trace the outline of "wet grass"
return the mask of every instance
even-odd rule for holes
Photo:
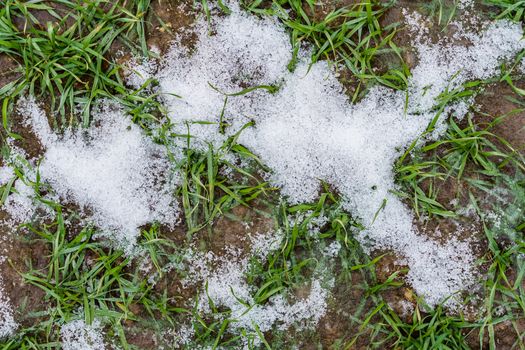
[[[519,0],[484,0],[485,3],[494,6],[498,8],[498,12],[496,16],[498,18],[508,18],[515,21],[519,21],[523,22],[525,19],[525,1]]]
[[[183,159],[178,165],[182,171],[183,180],[178,195],[182,198],[182,202],[187,230],[189,236],[205,228],[209,228],[215,219],[239,205],[250,207],[250,203],[260,196],[272,191],[268,183],[257,176],[252,175],[254,169],[246,169],[227,160],[225,155],[232,154],[236,157],[239,164],[245,161],[252,162],[254,167],[261,165],[256,156],[236,141],[243,129],[231,137],[218,149],[214,149],[211,143],[206,151],[195,150],[192,146],[192,138],[190,134],[178,136],[186,139],[186,150]]]
[[[492,116],[490,123],[475,123],[476,111],[459,124],[451,118],[448,122],[448,131],[443,139],[414,148],[401,157],[396,169],[398,181],[404,190],[400,195],[408,200],[416,213],[423,218],[440,217],[459,217],[465,214],[465,208],[474,209],[476,217],[481,220],[483,232],[487,242],[485,254],[479,263],[485,272],[480,281],[483,289],[480,295],[482,308],[480,312],[475,314],[476,322],[463,316],[449,315],[439,308],[433,310],[424,306],[419,308],[424,314],[414,313],[412,323],[403,322],[389,311],[381,314],[388,328],[395,332],[390,334],[400,347],[414,349],[429,348],[471,349],[472,341],[466,342],[466,337],[477,340],[480,349],[496,349],[502,326],[506,324],[506,333],[514,337],[515,341],[511,348],[521,349],[525,347],[523,341],[524,333],[519,323],[524,317],[523,262],[518,256],[523,253],[523,219],[520,214],[525,206],[524,187],[524,157],[511,144],[492,130],[512,114],[522,112],[522,108],[500,116]],[[438,201],[440,191],[455,193],[457,204],[442,203]],[[509,82],[509,76],[504,74],[501,80]],[[456,184],[457,189],[450,189],[451,184]]]
[[[505,174],[501,171],[506,167],[515,167],[524,171],[523,157],[504,139],[491,132],[496,125],[503,122],[506,116],[502,116],[495,119],[487,125],[476,125],[469,116],[464,126],[460,126],[451,118],[448,124],[448,130],[443,139],[429,143],[413,151],[407,159],[409,153],[405,153],[400,159],[396,169],[398,181],[405,190],[399,193],[400,196],[409,200],[417,215],[435,215],[443,217],[455,217],[456,213],[444,207],[449,203],[440,203],[437,199],[440,190],[449,191],[450,181],[457,183],[470,180],[464,178],[466,171],[469,177],[477,175],[494,179]],[[477,181],[471,177],[470,182]]]

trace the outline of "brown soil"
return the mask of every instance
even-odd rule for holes
[[[525,319],[521,319],[515,322],[509,321],[503,321],[494,326],[494,332],[496,349],[501,350],[509,350],[522,348],[525,344],[523,337],[525,330]],[[484,331],[483,340],[483,347],[480,346],[479,333],[478,331],[468,333],[467,338],[468,343],[472,350],[489,349],[489,340],[488,331],[487,327]],[[517,334],[521,334],[521,341],[519,340]]]
[[[479,106],[479,113],[476,114],[476,121],[480,123],[491,123],[496,117],[505,116],[501,123],[497,124],[492,130],[493,133],[509,142],[514,149],[525,156],[525,111],[523,111],[523,105],[516,103],[520,100],[520,96],[514,92],[510,86],[506,83],[498,83],[488,87],[476,100]],[[525,82],[520,81],[514,84],[519,88],[525,88]]]
[[[357,316],[358,319],[362,319],[373,306],[366,296],[365,281],[363,274],[359,271],[354,271],[350,273],[349,278],[342,283],[337,283],[335,287],[331,292],[331,297],[329,301],[329,307],[326,313],[321,319],[316,329],[319,338],[319,342],[323,349],[337,349],[356,338],[356,343],[352,349],[366,349],[368,344],[368,336],[365,334],[360,334],[359,324],[352,320],[352,316]],[[308,343],[303,345],[302,349],[312,349],[315,344],[309,344],[313,347],[308,347]],[[340,269],[339,262],[334,268],[335,272]]]
[[[193,1],[185,0],[181,1],[175,0],[170,0],[166,1],[152,1],[152,10],[149,17],[151,25],[148,31],[148,44],[152,47],[158,47],[162,55],[166,53],[170,47],[173,40],[177,39],[190,46],[192,41],[196,39],[194,35],[188,32],[195,21],[198,15],[193,6]]]
[[[0,274],[5,292],[9,298],[12,306],[15,311],[15,320],[23,327],[32,325],[39,320],[27,316],[31,313],[46,310],[49,306],[44,299],[45,293],[39,288],[25,282],[21,274],[28,272],[30,262],[33,269],[43,269],[46,265],[49,252],[46,248],[46,246],[35,240],[27,240],[25,236],[27,233],[22,232],[13,228],[2,226],[0,229],[0,238],[2,249],[2,257],[7,258],[4,262],[0,264]],[[0,211],[0,219],[3,220],[7,217],[4,212]]]
[[[0,88],[15,80],[22,75],[17,71],[18,65],[16,61],[8,56],[0,53],[0,67],[3,67],[0,71]]]
[[[34,133],[30,126],[25,125],[24,118],[20,114],[15,112],[10,114],[9,121],[11,125],[11,132],[12,132],[21,136],[21,139],[15,140],[14,143],[15,146],[20,148],[25,151],[30,159],[38,160],[44,154],[45,150],[43,146],[40,142],[38,138]]]
[[[250,246],[249,239],[250,235],[267,233],[273,229],[274,223],[272,218],[266,217],[257,212],[257,206],[250,208],[240,205],[231,210],[232,217],[228,218],[223,216],[219,217],[213,226],[211,235],[207,235],[206,240],[208,249],[217,254],[221,254],[228,248],[235,248],[239,249],[245,254],[249,252]]]

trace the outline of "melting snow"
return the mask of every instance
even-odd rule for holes
[[[3,166],[1,167],[0,168],[0,186],[2,186],[8,183],[14,175],[12,170],[11,167],[7,166]]]
[[[479,33],[468,33],[470,45],[455,44],[445,39],[434,45],[421,34],[414,39],[420,62],[413,70],[409,82],[407,110],[405,92],[377,86],[371,89],[363,100],[354,105],[349,102],[333,71],[325,61],[310,65],[305,51],[295,71],[290,73],[286,68],[292,56],[289,38],[282,26],[271,19],[260,19],[246,14],[232,5],[233,13],[213,20],[214,35],[210,35],[204,20],[197,25],[198,42],[192,52],[177,43],[163,61],[157,78],[172,120],[180,123],[180,132],[185,132],[184,121],[205,121],[218,123],[226,97],[218,91],[233,93],[255,85],[276,85],[280,87],[274,95],[260,89],[241,96],[229,96],[224,113],[224,120],[230,124],[227,135],[222,136],[214,125],[192,124],[191,133],[201,139],[219,145],[248,121],[255,120],[255,127],[246,129],[238,140],[258,155],[273,171],[271,179],[293,203],[313,201],[318,194],[320,180],[327,181],[344,195],[346,209],[361,219],[366,228],[358,238],[368,250],[391,249],[407,259],[410,269],[408,278],[417,292],[433,305],[475,283],[474,261],[469,242],[454,240],[441,244],[419,234],[413,225],[413,213],[390,191],[395,189],[393,166],[406,147],[423,133],[435,115],[433,108],[439,95],[447,89],[455,88],[470,80],[487,78],[497,75],[500,63],[513,57],[525,46],[520,25],[504,21],[490,23]],[[468,111],[467,104],[460,102],[446,108],[446,112],[454,112],[459,119]],[[432,136],[437,137],[445,131],[445,112]],[[419,29],[417,18],[407,17],[414,31]],[[456,302],[454,298],[447,302],[451,306]]]
[[[291,303],[282,295],[274,295],[263,305],[255,304],[254,298],[257,288],[248,284],[245,278],[249,268],[249,256],[243,257],[239,250],[228,249],[224,255],[216,255],[211,252],[204,253],[192,250],[188,251],[185,258],[187,265],[184,270],[189,274],[183,282],[185,286],[199,284],[205,285],[199,299],[199,312],[210,315],[212,311],[209,301],[211,299],[215,307],[223,307],[232,311],[228,318],[233,320],[229,326],[233,329],[244,329],[255,335],[257,328],[263,333],[271,330],[274,326],[284,331],[293,325],[301,327],[308,327],[315,326],[326,311],[329,292],[321,286],[321,281],[314,278],[311,284],[308,297],[302,299],[298,299]],[[255,255],[264,263],[269,253],[279,248],[278,244],[282,238],[281,234],[267,233],[269,234],[258,234],[250,238],[251,246],[251,256]]]
[[[196,47],[190,51],[178,42],[163,60],[156,76],[176,132],[186,133],[185,121],[205,121],[218,123],[224,107],[224,121],[230,124],[225,135],[219,134],[217,125],[191,124],[191,133],[199,138],[193,146],[205,148],[208,141],[217,146],[249,121],[256,124],[242,133],[238,140],[258,155],[273,171],[270,179],[292,203],[314,201],[318,195],[320,180],[327,181],[343,195],[346,209],[361,220],[366,229],[358,236],[366,250],[390,249],[405,257],[410,268],[408,278],[417,292],[432,306],[475,283],[474,260],[468,241],[451,240],[443,244],[419,234],[413,224],[413,214],[391,191],[396,188],[393,168],[396,160],[408,146],[423,133],[435,115],[434,107],[440,94],[471,80],[496,76],[501,62],[512,58],[524,47],[521,25],[503,21],[489,23],[480,33],[465,33],[456,37],[469,38],[469,46],[443,39],[438,44],[426,39],[424,30],[413,39],[419,60],[409,80],[408,94],[379,86],[371,89],[363,100],[352,106],[331,67],[325,61],[310,65],[307,51],[300,52],[300,61],[293,73],[286,70],[292,53],[288,35],[277,20],[246,15],[233,4],[232,14],[212,19],[213,33],[210,37],[206,20],[201,20],[195,27],[198,38]],[[107,108],[95,114],[96,128],[57,135],[51,130],[43,111],[29,99],[19,107],[46,150],[40,168],[41,176],[61,198],[78,204],[88,212],[93,222],[126,248],[132,247],[140,227],[155,220],[170,225],[176,223],[177,211],[172,191],[175,183],[165,151],[148,138],[118,110]],[[151,76],[155,64],[147,63],[134,69],[139,74],[131,74],[130,81],[135,87]],[[261,89],[239,96],[230,96],[227,101],[221,92],[233,93],[254,85],[274,85],[280,88],[274,95]],[[467,104],[459,102],[445,109],[461,119],[468,111]],[[432,136],[437,137],[444,132],[447,113],[443,113]],[[421,28],[417,16],[407,15],[407,22],[414,32]],[[21,196],[29,197],[23,183],[17,180],[16,188]],[[245,285],[237,291],[241,296],[250,297]],[[234,299],[224,296],[221,302],[230,307]],[[315,308],[323,306],[320,298],[311,301]],[[25,205],[21,198],[19,208],[22,213]],[[457,299],[450,299],[448,303],[453,306]],[[226,282],[217,277],[217,284]]]

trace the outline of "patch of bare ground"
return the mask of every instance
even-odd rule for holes
[[[23,150],[27,155],[28,159],[32,159],[37,160],[42,157],[45,151],[43,146],[34,132],[30,126],[26,124],[24,117],[15,111],[9,115],[9,121],[12,132],[22,137],[13,141],[13,145]]]
[[[381,342],[381,335],[373,334],[371,328],[362,325],[366,320],[371,324],[381,321],[379,314],[375,314],[368,320],[371,312],[377,305],[371,294],[375,295],[380,298],[403,319],[409,321],[415,308],[416,298],[412,290],[405,284],[404,279],[407,267],[401,263],[402,259],[391,252],[376,252],[376,256],[384,255],[375,265],[375,279],[366,268],[353,270],[343,269],[341,260],[336,260],[331,267],[331,272],[336,278],[335,286],[330,290],[327,310],[315,329],[297,331],[293,329],[287,331],[288,342],[284,342],[286,348],[295,348],[303,350],[326,349],[332,350],[347,349],[363,350],[372,348],[372,341]],[[306,297],[308,288],[306,287],[295,292],[296,297]],[[389,287],[374,291],[374,287],[388,283]],[[383,344],[384,348],[389,348],[387,344]],[[266,339],[271,339],[272,335]]]
[[[0,266],[0,270],[6,294],[10,300],[15,311],[15,320],[23,327],[32,326],[38,323],[38,319],[30,316],[31,312],[43,311],[49,307],[44,298],[45,293],[37,287],[25,282],[21,274],[28,272],[30,268],[37,269],[44,269],[47,263],[49,252],[46,245],[37,240],[34,235],[10,222],[9,214],[0,208],[0,244],[2,249],[0,253],[6,260]],[[44,153],[44,149],[31,129],[24,125],[22,118],[18,113],[10,113],[10,127],[12,132],[21,136],[23,138],[13,141],[14,145],[24,151],[30,158],[37,159]]]
[[[16,60],[4,54],[0,54],[0,67],[2,67],[0,70],[0,88],[1,88],[14,81],[18,79],[21,75],[17,69],[19,66]]]
[[[381,19],[380,24],[384,27],[396,26],[396,33],[392,40],[400,50],[403,61],[407,66],[410,69],[414,68],[417,64],[417,57],[412,45],[412,37],[404,25],[405,17],[404,11],[413,12],[418,8],[417,3],[410,1],[404,1],[402,6],[393,6],[387,9],[384,15]],[[381,65],[385,68],[388,64],[388,58],[395,54],[391,53],[386,57]],[[398,61],[398,57],[394,57],[394,62]]]
[[[412,288],[405,282],[405,277],[409,267],[404,262],[404,257],[399,256],[390,251],[388,252],[376,252],[377,256],[382,255],[382,258],[375,264],[375,272],[378,284],[389,286],[379,292],[382,298],[387,304],[400,318],[406,322],[410,322],[417,305],[416,295]]]
[[[17,228],[5,225],[0,225],[0,240],[2,249],[1,256],[6,259],[0,266],[0,273],[7,298],[8,297],[15,312],[14,316],[17,323],[22,327],[34,326],[39,322],[38,318],[31,317],[31,313],[45,310],[50,306],[44,299],[45,293],[41,289],[26,282],[21,274],[28,272],[30,268],[37,269],[42,269],[46,267],[50,253],[46,246],[37,240],[26,237],[26,233],[21,232]],[[0,210],[0,221],[7,219],[7,214]]]
[[[328,301],[328,308],[325,314],[319,321],[315,329],[298,331],[292,328],[286,331],[286,339],[280,340],[284,344],[283,348],[295,348],[303,350],[312,350],[321,348],[326,349],[337,349],[342,346],[351,341],[353,337],[357,335],[358,331],[358,324],[352,321],[352,316],[359,312],[359,307],[364,299],[364,290],[359,290],[354,284],[352,288],[349,284],[342,283],[337,285],[331,292],[331,296]],[[268,341],[275,342],[274,335],[270,333],[266,335]],[[355,273],[356,276],[360,273]]]
[[[195,9],[194,1],[158,0],[151,3],[147,18],[146,37],[148,48],[156,52],[161,56],[167,53],[175,41],[184,46],[192,48],[197,38],[191,29],[197,18],[201,13]],[[111,47],[111,54],[117,63],[126,68],[126,64],[134,57],[127,47],[117,40]],[[130,73],[124,68],[124,77]]]
[[[349,343],[353,342],[352,349],[368,349],[370,336],[366,330],[362,333],[360,329],[360,324],[352,320],[353,315],[361,313],[358,317],[363,318],[366,311],[374,305],[368,301],[364,306],[362,300],[366,300],[364,291],[349,286],[339,285],[332,291],[334,296],[330,308],[326,314],[320,321],[317,330],[323,348],[330,349],[337,349],[342,347]]]
[[[159,63],[159,58],[168,53],[174,42],[190,49],[195,45],[197,37],[192,28],[198,17],[204,14],[195,8],[195,2],[187,0],[180,1],[174,0],[155,0],[151,2],[147,17],[146,36],[146,40],[151,56],[149,60]],[[119,74],[125,79],[129,77],[132,73],[130,70],[130,62],[140,61],[142,57],[137,57],[137,53],[133,53],[121,42],[117,40],[113,44],[110,51],[110,56],[122,69]]]
[[[202,10],[196,8],[196,2],[189,0],[152,0],[149,7],[146,19],[146,39],[149,49],[157,50],[161,56],[167,53],[171,47],[174,41],[191,48],[197,38],[191,29],[198,17],[204,15]],[[111,49],[111,54],[114,55],[120,51],[129,52],[121,40],[116,40]]]
[[[422,220],[417,222],[416,224],[420,233],[440,243],[444,244],[452,239],[456,239],[460,241],[468,241],[472,242],[471,247],[474,253],[480,258],[486,250],[487,245],[485,237],[483,233],[483,228],[480,222],[470,217],[446,218],[438,217],[434,217],[430,220]]]
[[[308,338],[302,339],[301,349],[316,349],[320,348],[333,350],[346,348],[359,350],[370,349],[371,341],[373,337],[371,329],[367,327],[362,327],[362,324],[376,306],[369,293],[371,279],[367,272],[362,270],[344,271],[344,278],[338,278],[335,285],[330,294],[327,312],[321,319],[313,334]],[[409,304],[413,302],[408,288],[400,288],[396,287],[382,291],[381,295],[391,308],[403,308],[406,298],[410,298]],[[386,255],[377,265],[377,283],[384,283],[398,267],[388,266],[397,264],[397,257]],[[339,260],[333,267],[334,275],[341,276],[342,268]],[[379,321],[379,317],[376,313],[369,321],[373,323]],[[396,281],[401,281],[401,274]],[[400,315],[402,315],[401,309],[399,309]]]
[[[262,214],[263,207],[254,203],[254,207],[250,208],[242,205],[237,206],[231,210],[229,217],[223,216],[218,218],[212,228],[212,234],[202,232],[201,234],[206,242],[207,249],[217,254],[221,254],[230,248],[239,249],[243,255],[248,254],[251,247],[250,239],[259,234],[264,234],[272,231],[274,227],[274,222],[272,218]]]
[[[161,0],[152,2],[149,18],[150,24],[150,28],[148,28],[148,44],[152,47],[157,47],[161,54],[167,53],[174,40],[178,40],[184,45],[191,47],[196,38],[188,29],[193,25],[199,13],[194,7],[194,2],[186,0],[181,1],[175,0]]]
[[[509,350],[522,348],[524,343],[523,336],[525,333],[525,318],[514,321],[506,320],[494,325],[494,335],[496,347],[497,350]],[[486,328],[480,345],[480,336],[479,329],[471,332],[466,332],[466,339],[470,348],[474,350],[488,349],[490,345],[488,331]],[[521,343],[518,335],[518,334],[521,334]]]
[[[507,141],[516,150],[525,156],[525,116],[524,105],[519,103],[520,100],[523,104],[523,97],[519,96],[506,82],[489,85],[484,92],[477,97],[476,101],[480,112],[476,114],[476,122],[482,124],[488,124],[498,117],[505,116],[502,121],[495,126],[491,131],[496,135]],[[525,81],[519,81],[514,84],[519,88],[525,88]],[[499,142],[495,139],[494,142]]]
[[[162,339],[158,339],[158,334],[154,330],[148,329],[142,326],[138,325],[125,325],[126,339],[128,344],[138,349],[145,350],[150,350],[159,349],[159,341]]]

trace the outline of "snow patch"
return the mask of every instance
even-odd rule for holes
[[[8,166],[3,166],[1,167],[0,168],[0,186],[4,186],[6,184],[14,177],[14,173],[12,168]]]
[[[62,339],[61,343],[63,350],[103,350],[106,348],[104,343],[101,323],[97,319],[90,325],[86,324],[83,320],[76,320],[65,324],[61,327],[60,334]]]
[[[161,68],[156,76],[176,132],[186,132],[186,122],[202,121],[217,123],[221,120],[229,124],[225,135],[220,134],[216,126],[202,123],[191,125],[190,133],[200,139],[203,147],[210,141],[217,147],[249,121],[255,121],[255,127],[245,129],[238,141],[257,154],[263,162],[273,170],[270,180],[294,203],[315,201],[323,179],[344,195],[345,207],[367,227],[358,237],[366,250],[387,249],[407,257],[410,270],[408,278],[418,293],[426,298],[427,303],[434,305],[475,283],[474,262],[469,242],[455,240],[442,244],[419,234],[413,224],[414,214],[391,192],[396,188],[393,169],[395,162],[406,148],[423,133],[436,114],[434,108],[443,92],[458,88],[467,81],[496,76],[501,62],[512,58],[524,47],[521,25],[505,21],[490,22],[480,33],[467,33],[471,44],[467,47],[448,38],[433,44],[424,31],[413,39],[420,62],[409,79],[408,100],[406,92],[392,90],[382,86],[373,87],[362,101],[354,105],[349,102],[333,71],[325,61],[310,64],[304,51],[294,72],[288,72],[287,65],[291,58],[291,45],[283,27],[271,19],[260,19],[246,14],[232,5],[232,14],[212,19],[213,33],[210,37],[205,20],[196,25],[197,45],[191,52],[177,43],[160,64]],[[446,116],[453,112],[460,119],[468,112],[468,103],[459,102],[446,107],[431,136],[435,139],[446,131]],[[279,90],[272,95],[262,88],[240,96],[229,96],[225,105],[225,95],[220,92],[234,93],[255,85],[279,85]],[[408,25],[420,29],[418,18],[407,16]],[[452,307],[460,301],[453,297],[446,302]]]
[[[66,202],[75,203],[90,214],[89,219],[103,231],[101,235],[109,238],[128,252],[133,248],[140,227],[149,223],[158,222],[168,225],[175,225],[178,215],[177,203],[172,192],[178,179],[173,173],[165,149],[155,144],[120,110],[107,106],[95,115],[94,126],[88,129],[67,131],[62,135],[52,132],[44,112],[32,99],[28,99],[20,104],[19,111],[23,114],[44,147],[45,153],[39,167],[40,175],[43,181],[51,185],[54,191]]]

